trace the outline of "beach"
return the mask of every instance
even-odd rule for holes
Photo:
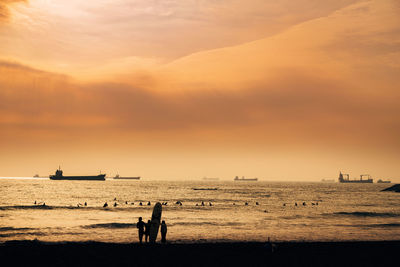
[[[32,241],[8,241],[0,245],[0,255],[2,262],[10,262],[9,266],[134,266],[395,266],[398,261],[397,254],[400,248],[400,241],[358,242],[281,242],[273,243],[274,249],[272,252],[270,245],[264,242],[232,242],[210,243],[172,243],[163,245],[159,244],[152,245],[133,243],[76,242],[67,242],[63,243]]]

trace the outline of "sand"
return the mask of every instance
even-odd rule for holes
[[[5,266],[134,266],[398,266],[399,262],[398,255],[400,251],[400,241],[362,242],[284,242],[274,243],[275,248],[272,253],[270,244],[255,242],[171,244],[141,245],[137,243],[125,244],[116,243],[84,242],[49,243],[34,241],[11,241],[0,244],[0,254],[1,262],[11,262]]]

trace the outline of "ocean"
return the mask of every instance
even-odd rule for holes
[[[190,181],[107,180],[103,181],[56,181],[40,178],[24,178],[14,179],[0,178],[0,242],[11,240],[35,240],[56,242],[69,241],[95,241],[125,243],[138,241],[136,223],[140,215],[146,222],[151,216],[153,207],[156,202],[168,202],[163,206],[162,217],[168,227],[167,239],[171,242],[182,243],[204,242],[265,241],[269,238],[275,241],[365,241],[400,240],[400,194],[392,192],[380,192],[391,184],[356,184],[289,182],[278,182]],[[104,202],[108,202],[108,207],[103,208]],[[194,190],[196,189],[215,189],[213,190]],[[183,205],[176,204],[179,200]]]

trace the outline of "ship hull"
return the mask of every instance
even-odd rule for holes
[[[371,179],[367,180],[348,180],[338,181],[341,183],[373,183],[373,180]]]
[[[140,177],[115,177],[112,179],[130,180],[140,180]]]
[[[50,178],[52,180],[93,180],[104,181],[105,179],[105,175],[89,176],[61,176],[51,175]]]

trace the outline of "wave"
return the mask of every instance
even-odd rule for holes
[[[51,209],[55,208],[51,206],[35,205],[16,205],[14,206],[0,206],[0,210],[4,210],[21,209]]]
[[[385,212],[381,213],[377,212],[361,212],[355,211],[357,212],[338,212],[327,214],[323,214],[326,215],[345,216],[360,217],[400,217],[400,214],[396,213],[390,213]]]
[[[175,223],[169,223],[168,226],[240,226],[244,225],[243,223],[231,222],[177,222]]]
[[[15,231],[24,231],[33,230],[33,228],[23,228],[7,227],[0,227],[0,232]]]
[[[89,229],[96,228],[109,228],[113,229],[128,228],[136,228],[136,223],[105,223],[101,224],[94,224],[82,226],[82,228],[91,228]]]
[[[349,227],[366,228],[395,228],[400,227],[400,223],[385,223],[381,224],[356,224],[346,225],[340,224],[335,226],[345,227]]]
[[[48,234],[40,232],[16,232],[12,233],[2,233],[1,232],[0,237],[4,238],[18,236],[44,236],[48,235]]]

